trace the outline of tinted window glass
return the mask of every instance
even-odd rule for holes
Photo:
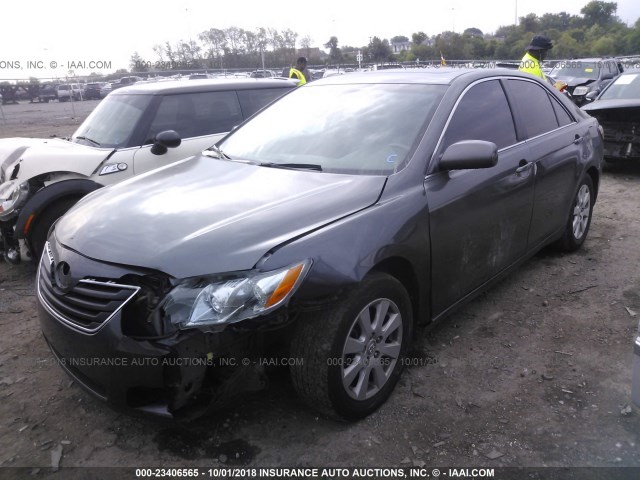
[[[524,124],[528,138],[534,137],[558,128],[558,121],[549,97],[546,91],[540,86],[532,82],[521,80],[507,80],[507,86],[511,97],[516,105],[519,117]]]
[[[245,118],[247,118],[269,103],[290,90],[289,88],[275,88],[271,89],[247,90],[241,90],[237,92],[242,110]]]
[[[559,102],[552,97],[551,102],[555,111],[558,122],[560,126],[564,126],[573,123],[573,119],[565,109],[561,106]]]
[[[516,143],[516,135],[512,115],[503,90],[498,81],[487,81],[476,85],[467,92],[459,103],[447,128],[443,142],[442,152],[451,144],[464,140],[483,140],[495,143],[500,149]]]
[[[242,115],[235,91],[227,91],[223,92],[210,92],[170,95],[164,96],[153,120],[145,143],[150,143],[156,134],[165,130],[176,130],[182,138],[186,138],[227,132],[242,121]]]

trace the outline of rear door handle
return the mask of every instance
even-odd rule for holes
[[[577,145],[578,144],[583,140],[583,137],[578,136],[576,133],[575,138],[573,143]]]

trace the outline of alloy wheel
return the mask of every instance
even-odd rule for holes
[[[573,220],[572,224],[573,228],[573,234],[576,240],[581,239],[587,228],[589,220],[591,209],[590,207],[591,201],[590,191],[587,185],[583,184],[579,189],[573,211]]]
[[[343,386],[348,395],[352,398],[360,401],[367,400],[377,394],[386,384],[400,359],[403,330],[402,316],[397,305],[389,299],[377,299],[365,306],[356,317],[350,329],[344,345],[342,354],[341,373]]]

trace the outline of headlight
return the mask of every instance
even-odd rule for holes
[[[228,277],[219,276],[215,277],[183,280],[169,293],[163,302],[162,307],[170,322],[181,328],[220,326],[259,316],[269,312],[285,303],[295,291],[305,276],[311,264],[310,259],[300,263],[280,269],[268,272],[251,271]]]
[[[10,181],[0,185],[0,219],[5,220],[11,217],[16,211],[16,209],[21,207],[27,200],[29,193],[29,184],[26,182],[19,184],[15,181]]]
[[[585,86],[579,86],[574,88],[573,95],[576,96],[580,96],[585,95],[588,93],[589,89],[589,87]]]

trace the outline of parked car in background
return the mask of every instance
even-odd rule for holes
[[[96,107],[69,140],[16,138],[0,140],[0,249],[8,260],[16,262],[40,255],[51,224],[87,193],[195,154],[208,147],[261,108],[295,87],[295,82],[284,79],[238,80],[234,79],[191,82],[161,82],[136,85],[115,91]]]
[[[123,77],[116,81],[110,83],[111,89],[112,91],[121,88],[132,85],[143,80],[143,78],[138,76],[126,76],[128,77]]]
[[[195,73],[197,74],[193,74],[189,75],[188,79],[191,80],[195,80],[208,79],[215,78],[215,76],[211,74],[205,73]]]
[[[587,97],[594,98],[613,80],[623,72],[623,67],[621,62],[614,58],[587,58],[583,59],[568,60],[557,63],[549,74],[555,81],[564,81],[567,85],[566,89],[575,103],[580,106],[588,102]]]
[[[62,84],[57,86],[57,96],[59,101],[63,102],[71,100],[79,101],[83,99],[83,89],[80,84],[74,83],[72,84]]]
[[[57,91],[57,85],[50,83],[40,84],[39,92],[38,96],[39,102],[47,103],[58,98]]]
[[[271,70],[256,70],[250,73],[250,78],[271,78],[276,77],[279,75],[277,73]]]
[[[84,97],[88,100],[93,99],[101,99],[101,89],[107,85],[107,82],[93,82],[91,83],[87,83],[85,87]]]
[[[347,73],[344,69],[336,68],[338,69],[326,69],[323,73],[322,78],[326,78],[334,76],[343,75]]]
[[[312,80],[316,80],[324,77],[325,69],[309,69],[310,72],[312,77]]]
[[[112,83],[107,83],[102,87],[100,89],[100,98],[105,98],[112,90]]]
[[[398,69],[403,69],[405,68],[402,64],[398,63],[384,63],[382,64],[375,64],[370,67],[370,70],[375,71],[379,70]]]
[[[635,69],[631,69],[622,74],[603,91],[594,102],[583,106],[582,109],[598,120],[604,131],[604,159],[610,163],[626,160],[640,161],[640,72]]]
[[[309,405],[331,415],[355,420],[371,413],[387,399],[401,375],[415,326],[440,320],[549,243],[571,252],[581,247],[587,236],[600,180],[602,138],[596,122],[547,84],[528,74],[498,69],[442,69],[354,73],[322,79],[296,89],[196,157],[97,192],[82,200],[53,227],[38,270],[37,294],[41,327],[53,354],[75,381],[97,397],[139,412],[181,418],[219,406],[228,395],[262,383],[265,360],[286,359],[296,391]],[[102,365],[71,364],[70,359],[104,358]]]

